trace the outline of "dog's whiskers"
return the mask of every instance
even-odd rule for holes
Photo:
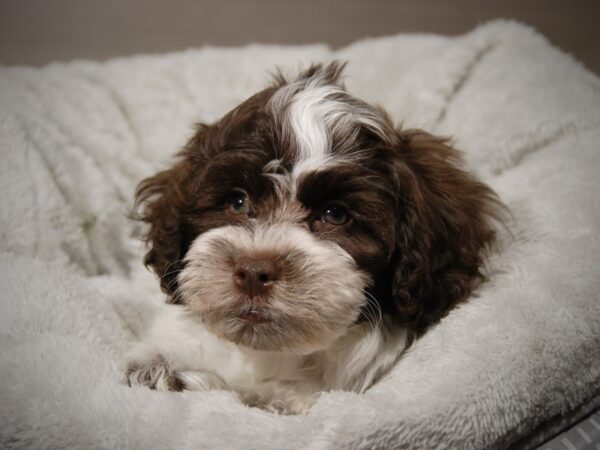
[[[372,294],[365,290],[363,290],[367,303],[364,305],[367,307],[365,311],[369,311],[369,314],[365,316],[374,329],[380,325],[382,321],[382,312],[379,303]]]

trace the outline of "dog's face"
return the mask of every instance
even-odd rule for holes
[[[172,302],[186,303],[215,334],[239,344],[259,350],[281,350],[305,353],[326,348],[358,320],[376,320],[379,313],[390,314],[401,324],[419,330],[438,319],[469,294],[480,273],[483,253],[495,235],[488,222],[495,209],[493,192],[457,167],[457,154],[440,140],[421,132],[397,132],[384,112],[349,95],[338,83],[341,65],[313,66],[291,82],[279,77],[272,86],[259,92],[212,125],[201,125],[174,167],[142,182],[138,191],[138,202],[144,206],[140,217],[151,225],[147,238],[151,246],[145,262],[153,266]]]

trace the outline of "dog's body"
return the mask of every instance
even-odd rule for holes
[[[138,384],[161,390],[199,390],[222,389],[237,391],[246,404],[284,413],[304,413],[316,399],[319,392],[335,389],[363,392],[376,380],[389,369],[401,354],[406,344],[406,330],[398,327],[374,327],[366,322],[353,325],[343,337],[326,349],[308,354],[298,354],[290,352],[253,350],[219,338],[209,331],[197,316],[177,306],[168,306],[164,314],[156,321],[144,341],[133,350],[128,375],[130,384]]]
[[[305,412],[319,392],[335,389],[363,392],[394,364],[413,338],[468,296],[480,278],[484,255],[496,236],[489,220],[497,216],[498,204],[491,190],[458,167],[459,157],[443,140],[419,131],[397,132],[384,112],[347,94],[339,84],[340,64],[312,67],[290,82],[279,75],[274,85],[253,96],[211,126],[202,125],[183,151],[179,162],[172,168],[142,182],[138,191],[138,202],[144,206],[140,218],[150,224],[147,240],[152,245],[145,261],[155,269],[171,303],[180,303],[158,320],[148,337],[133,353],[128,370],[129,383],[169,390],[194,389],[231,389],[238,392],[246,403],[286,413]]]

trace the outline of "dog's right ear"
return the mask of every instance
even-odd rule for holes
[[[177,276],[183,268],[183,259],[188,249],[192,239],[189,225],[185,217],[186,204],[184,194],[185,187],[189,177],[189,169],[187,159],[181,159],[176,165],[142,181],[138,186],[135,195],[135,209],[134,218],[149,224],[144,238],[150,248],[144,259],[145,266],[151,266],[160,279],[161,288],[168,296],[167,303],[181,303],[177,296]]]
[[[397,247],[394,261],[395,271],[392,289],[398,316],[407,325],[420,332],[430,325],[437,322],[457,304],[466,300],[483,276],[482,269],[488,250],[493,246],[496,236],[496,225],[504,223],[506,209],[492,190],[465,170],[459,152],[451,147],[445,140],[418,130],[408,130],[399,133],[398,158],[396,162],[397,178],[403,185],[399,188],[401,201],[400,211],[401,215],[397,225]]]

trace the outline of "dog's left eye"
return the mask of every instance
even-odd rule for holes
[[[321,214],[320,219],[321,221],[326,222],[333,225],[342,225],[349,221],[349,215],[347,211],[342,207],[338,205],[330,205],[325,208]]]
[[[249,201],[247,195],[243,192],[239,191],[235,191],[228,196],[227,205],[228,209],[236,214],[249,214]]]

